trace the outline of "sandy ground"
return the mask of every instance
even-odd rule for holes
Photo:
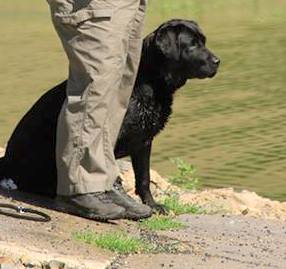
[[[165,232],[164,235],[181,241],[191,246],[191,252],[172,255],[161,254],[157,255],[146,255],[138,257],[135,256],[127,258],[125,265],[119,268],[129,269],[162,268],[187,269],[208,268],[215,269],[230,268],[234,269],[239,268],[286,268],[286,231],[284,223],[275,221],[267,221],[253,218],[238,216],[234,217],[210,216],[190,216],[186,215],[178,218],[187,223],[188,228],[179,231],[171,232]]]
[[[134,234],[138,234],[138,227],[135,222],[121,221],[110,223],[101,223],[80,218],[44,208],[40,209],[52,216],[52,221],[47,223],[39,223],[31,221],[17,219],[0,215],[0,256],[8,256],[16,259],[23,258],[37,264],[44,261],[57,260],[63,262],[71,268],[107,269],[124,269],[175,268],[179,269],[190,268],[279,268],[284,269],[286,262],[286,230],[284,222],[276,220],[268,220],[244,216],[205,215],[199,216],[183,215],[178,218],[187,224],[187,228],[177,231],[159,232],[158,236],[167,241],[177,242],[185,247],[175,253],[139,254],[127,256],[118,256],[114,253],[74,241],[71,235],[75,231],[88,229],[97,232],[124,230]],[[1,195],[0,202],[11,202]],[[19,202],[12,202],[18,204]]]
[[[38,262],[54,260],[59,260],[73,267],[80,268],[105,268],[110,262],[115,255],[72,240],[72,233],[79,230],[88,229],[99,232],[107,230],[114,229],[115,225],[104,224],[86,220],[81,218],[60,213],[56,211],[46,209],[33,206],[21,202],[11,201],[0,195],[0,203],[11,203],[17,205],[25,206],[36,209],[48,214],[53,219],[49,222],[45,223],[18,219],[11,217],[0,215],[0,256],[8,256],[18,259],[23,257],[27,260]]]

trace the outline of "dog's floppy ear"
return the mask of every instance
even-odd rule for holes
[[[156,34],[155,37],[155,44],[156,46],[165,57],[169,59],[179,60],[180,58],[180,46],[177,33],[176,32],[174,28],[174,27],[169,26],[165,26],[158,29]]]
[[[204,44],[206,42],[206,38],[197,22],[193,21],[186,21],[185,23],[186,27],[190,29],[196,34],[199,39],[203,41]]]
[[[183,20],[177,19],[173,19],[164,24],[159,27],[155,33],[155,45],[159,50],[166,58],[176,60],[180,60],[181,50],[181,30],[184,29],[190,30],[193,35],[197,36],[197,38],[201,40],[205,43],[206,42],[206,38],[200,28],[198,24],[194,21]]]

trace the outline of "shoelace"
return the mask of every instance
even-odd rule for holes
[[[94,193],[94,196],[97,198],[101,201],[105,203],[112,203],[112,199],[108,196],[106,192],[97,192],[99,193]]]

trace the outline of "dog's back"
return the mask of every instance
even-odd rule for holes
[[[21,190],[49,195],[53,195],[55,190],[56,183],[54,179],[56,178],[56,169],[54,147],[55,149],[55,136],[54,132],[56,129],[57,117],[65,98],[65,92],[66,82],[63,82],[47,92],[41,97],[25,115],[18,124],[10,138],[7,145],[5,156],[0,159],[0,179],[5,178],[11,178]]]

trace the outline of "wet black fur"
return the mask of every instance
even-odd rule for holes
[[[154,32],[147,36],[144,40],[141,61],[136,82],[118,139],[115,149],[115,157],[120,158],[130,155],[136,178],[136,192],[141,198],[143,202],[162,212],[165,210],[154,201],[149,187],[150,181],[150,157],[153,138],[164,128],[172,112],[172,105],[175,91],[185,84],[187,79],[213,77],[218,69],[219,60],[205,46],[205,37],[195,22],[184,20],[172,20],[163,24]],[[51,196],[55,196],[57,180],[55,158],[55,134],[57,117],[65,97],[66,80],[43,95],[21,120],[14,131],[8,143],[6,154],[0,161],[0,176],[14,179],[20,190]]]

